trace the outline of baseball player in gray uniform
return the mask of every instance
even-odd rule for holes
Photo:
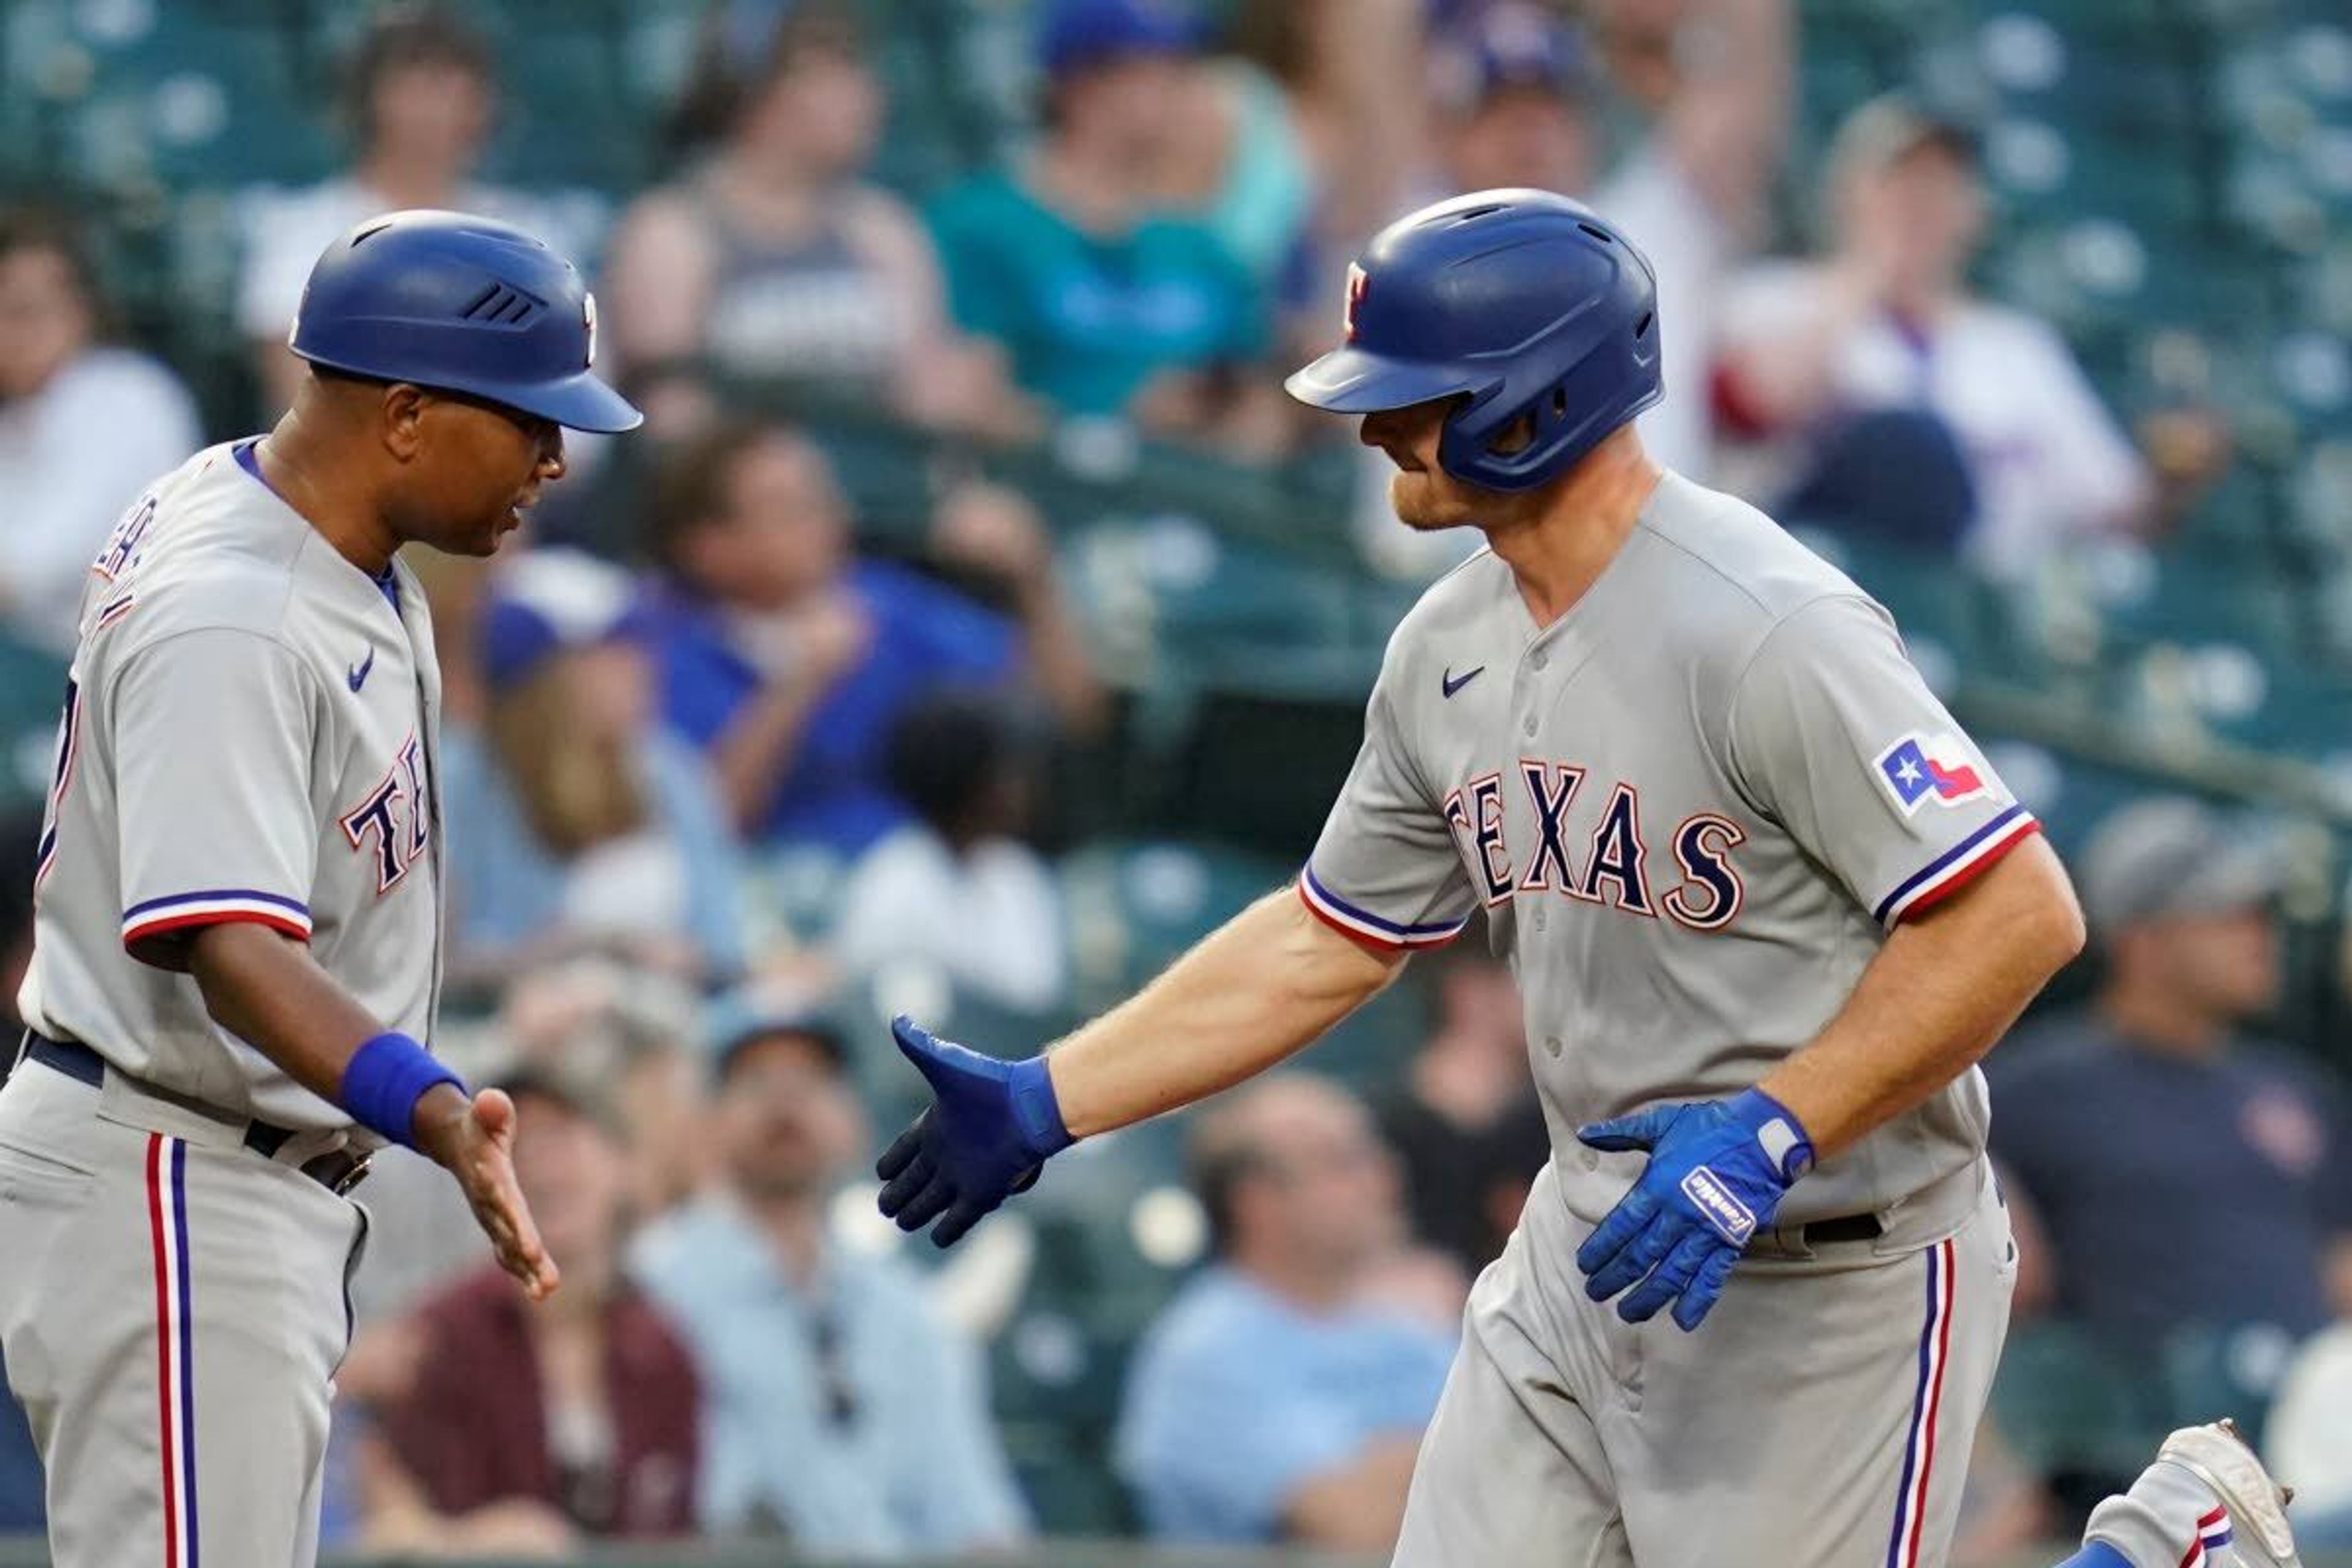
[[[58,1567],[306,1564],[314,1560],[331,1383],[350,1331],[344,1289],[366,1227],[349,1194],[385,1142],[409,1143],[457,1177],[506,1268],[535,1299],[557,1283],[511,1174],[512,1104],[495,1090],[475,1096],[426,1052],[441,982],[442,884],[436,761],[438,674],[424,598],[394,552],[404,543],[488,556],[563,465],[561,427],[625,430],[638,414],[593,374],[593,307],[574,268],[520,230],[454,214],[416,212],[372,219],[330,246],[310,276],[290,345],[313,366],[292,411],[266,437],[210,448],[157,482],[117,527],[87,584],[39,850],[35,950],[19,1004],[31,1029],[0,1097],[0,1343],[46,1463],[52,1552]]]
[[[1658,322],[1649,264],[1601,216],[1550,194],[1498,190],[1442,202],[1384,230],[1350,270],[1346,342],[1288,384],[1314,406],[1363,415],[1362,437],[1396,461],[1391,500],[1410,527],[1480,527],[1490,546],[1432,587],[1394,633],[1369,705],[1362,749],[1297,885],[1244,910],[1131,1001],[1028,1061],[998,1062],[897,1025],[936,1101],[882,1159],[884,1211],[951,1242],[1069,1141],[1193,1100],[1289,1056],[1389,982],[1410,952],[1453,940],[1477,912],[1515,970],[1554,1151],[1506,1252],[1475,1283],[1459,1357],[1421,1449],[1394,1561],[1411,1567],[1910,1568],[1944,1560],[1964,1465],[2004,1335],[2015,1255],[1984,1155],[1987,1100],[1975,1063],[2084,939],[2070,886],[2034,824],[1916,674],[1885,611],[1755,510],[1653,465],[1631,421],[1658,398]]]

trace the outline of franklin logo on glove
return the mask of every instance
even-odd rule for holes
[[[1682,1191],[1694,1201],[1716,1229],[1735,1245],[1745,1247],[1756,1228],[1756,1215],[1735,1198],[1711,1171],[1702,1166],[1688,1173],[1680,1183]]]

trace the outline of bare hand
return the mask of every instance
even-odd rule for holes
[[[2212,410],[2200,408],[2168,408],[2150,413],[2140,419],[2138,434],[2149,463],[2165,484],[2184,488],[2200,487],[2217,477],[2228,467],[2232,454],[2232,436],[2227,422]]]
[[[796,674],[817,684],[827,683],[856,664],[865,654],[872,640],[873,624],[863,604],[847,593],[835,593],[792,615],[791,635],[797,663]]]
[[[1052,561],[1051,539],[1036,510],[1021,495],[995,484],[971,483],[960,486],[943,500],[931,532],[931,547],[941,560],[1000,577],[1015,585],[1031,585],[1045,578]]]
[[[578,1551],[578,1531],[563,1515],[551,1506],[533,1499],[509,1499],[476,1510],[456,1521],[446,1544],[460,1552],[551,1558]]]
[[[1004,355],[994,344],[977,339],[949,336],[925,348],[902,381],[898,400],[900,409],[919,425],[1008,441],[1032,440],[1042,435],[1047,423],[1035,403],[1013,385]]]
[[[515,1104],[504,1091],[484,1089],[468,1102],[453,1087],[438,1085],[419,1102],[415,1118],[419,1147],[457,1178],[481,1228],[492,1243],[500,1266],[520,1283],[532,1301],[545,1300],[559,1285],[559,1270],[544,1247],[515,1177],[512,1156],[516,1122]]]

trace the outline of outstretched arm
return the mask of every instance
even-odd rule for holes
[[[1200,943],[1141,992],[1049,1049],[1047,1063],[1067,1130],[1077,1139],[1134,1122],[1202,1099],[1264,1070],[1301,1049],[1384,987],[1402,967],[1402,954],[1383,954],[1359,944],[1314,917],[1292,888],[1260,899]]]
[[[1213,934],[1136,996],[1038,1057],[1006,1063],[935,1038],[904,1017],[893,1025],[901,1049],[930,1082],[936,1100],[882,1156],[880,1207],[908,1232],[938,1221],[933,1240],[948,1247],[1013,1193],[1024,1189],[1045,1160],[1080,1137],[1106,1131],[1197,1100],[1266,1068],[1301,1048],[1387,984],[1402,959],[1374,952],[1318,921],[1292,890],[1261,899]]]

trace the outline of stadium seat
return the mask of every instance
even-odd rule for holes
[[[2173,1423],[2188,1422],[2202,1412],[2228,1411],[2252,1443],[2260,1446],[2272,1404],[2294,1348],[2294,1339],[2274,1324],[2255,1324],[2185,1330],[2168,1342],[2160,1362]]]
[[[2063,1471],[2116,1476],[2136,1475],[2169,1426],[2165,1417],[2168,1402],[2152,1382],[2072,1324],[2047,1321],[2017,1326],[2009,1337],[1992,1394],[1991,1415],[2003,1436],[2027,1467],[2042,1476]]]
[[[2300,650],[2297,606],[2283,574],[2256,552],[2184,547],[2154,554],[2151,570],[2100,587],[2096,603],[2116,637],[2126,645],[2225,643],[2244,646],[2267,663],[2290,663]]]
[[[1064,858],[1057,872],[1070,919],[1077,1006],[1090,1012],[1110,1005],[1133,991],[1223,921],[1294,876],[1297,863],[1214,840],[1163,840],[1097,843]]]
[[[320,94],[302,89],[292,49],[270,6],[249,3],[191,8],[128,0],[73,6],[30,0],[13,19],[9,96],[28,91],[42,105],[43,135],[58,170],[85,187],[115,193],[316,178],[327,167],[331,148]]]

